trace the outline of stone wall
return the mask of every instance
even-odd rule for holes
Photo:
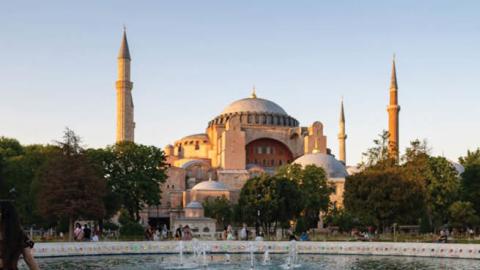
[[[412,256],[425,257],[462,258],[473,259],[480,259],[480,244],[448,244],[426,243],[405,243],[383,242],[297,242],[297,249],[299,253],[343,255],[343,254],[356,255]],[[169,254],[178,253],[178,241],[145,241],[141,242],[65,242],[37,243],[33,250],[35,257],[50,257],[71,256],[94,255],[135,254]],[[243,241],[202,241],[207,244],[207,251],[215,253],[245,253],[249,252],[249,242]],[[261,241],[259,242],[253,242],[256,252],[263,252],[268,249],[272,253],[287,253],[289,248],[290,243],[283,241],[268,242]],[[187,240],[184,244],[185,252],[192,252],[192,242]]]

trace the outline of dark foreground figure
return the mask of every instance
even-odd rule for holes
[[[0,201],[0,270],[17,270],[18,260],[22,254],[25,261],[31,270],[38,270],[39,268],[35,260],[32,255],[31,250],[34,244],[27,236],[22,229],[16,211],[11,202],[7,201]]]

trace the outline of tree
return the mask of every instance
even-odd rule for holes
[[[233,206],[230,202],[224,195],[220,197],[216,197],[214,198],[210,197],[203,202],[204,211],[206,217],[214,218],[217,222],[217,224],[221,224],[222,227],[225,227],[226,225],[231,223],[233,216]]]
[[[0,198],[5,198],[7,194],[6,191],[9,188],[7,188],[3,170],[4,170],[4,165],[5,161],[2,153],[0,153]]]
[[[404,155],[402,159],[406,162],[413,162],[418,160],[419,158],[428,157],[431,151],[431,150],[426,139],[422,141],[418,140],[420,139],[416,139],[410,142],[410,147],[407,147]]]
[[[473,164],[468,166],[467,166],[461,176],[461,194],[462,200],[470,202],[474,205],[473,206],[477,213],[480,213],[480,164]]]
[[[478,148],[474,151],[467,150],[467,155],[464,157],[460,157],[459,160],[460,164],[464,166],[466,168],[472,165],[480,165],[480,148]]]
[[[104,208],[102,199],[105,191],[105,184],[103,180],[99,178],[94,169],[88,162],[79,144],[81,139],[72,131],[68,129],[65,132],[63,141],[58,143],[61,151],[57,153],[40,169],[39,176],[38,208],[40,213],[47,217],[54,218],[58,220],[68,220],[69,226],[69,239],[72,240],[73,228],[73,222],[80,218],[84,218],[88,219],[93,218],[98,219],[104,215]]]
[[[345,209],[364,224],[368,224],[375,225],[380,228],[384,228],[394,223],[409,223],[417,221],[422,212],[422,207],[424,200],[424,196],[421,185],[416,181],[406,179],[401,170],[395,166],[391,168],[382,170],[374,169],[368,169],[347,178],[345,183],[344,202]]]
[[[301,194],[299,199],[301,202],[303,222],[307,228],[316,227],[318,220],[319,212],[322,211],[326,212],[328,210],[329,202],[329,196],[334,190],[333,186],[328,183],[325,171],[321,168],[314,165],[307,165],[303,170],[300,164],[293,164],[280,168],[277,174],[280,177],[284,177],[295,182]]]
[[[48,225],[48,221],[43,218],[37,211],[36,206],[37,182],[37,175],[39,170],[51,157],[53,153],[58,153],[59,149],[58,147],[50,145],[30,145],[24,147],[21,155],[10,157],[5,164],[5,170],[4,172],[8,191],[13,189],[16,191],[15,202],[16,207],[23,224],[36,225]]]
[[[8,177],[4,175],[5,173],[4,171],[7,164],[6,164],[9,158],[17,156],[23,154],[23,148],[18,141],[14,139],[1,136],[0,139],[0,198],[6,198],[10,196],[9,191],[13,188],[8,182]]]
[[[259,222],[265,231],[270,232],[272,227],[276,229],[279,225],[284,227],[288,225],[289,221],[299,216],[302,209],[301,201],[299,200],[301,193],[294,181],[281,176],[270,176],[265,174],[260,176],[249,179],[242,188],[238,204],[240,208],[240,217],[242,221],[252,224]]]
[[[151,146],[147,146],[130,142],[123,142],[109,147],[105,150],[111,152],[112,156],[105,161],[104,168],[104,177],[113,192],[122,196],[122,204],[132,219],[136,221],[140,221],[140,211],[147,205],[160,205],[160,185],[166,181],[166,170],[165,157],[161,149]]]
[[[325,218],[325,222],[330,225],[337,226],[338,226],[340,231],[343,232],[349,232],[354,228],[361,225],[358,220],[358,218],[356,218],[348,211],[344,208],[334,208],[330,210]]]
[[[471,202],[457,201],[450,205],[448,209],[450,218],[450,222],[453,227],[461,228],[468,227],[473,227],[479,223],[479,218]]]
[[[451,204],[458,199],[460,185],[458,176],[456,170],[449,161],[442,157],[433,157],[428,154],[430,150],[425,140],[422,142],[416,140],[411,142],[411,146],[407,149],[404,157],[405,163],[402,167],[405,175],[408,179],[412,179],[422,185],[425,193],[425,212],[422,219],[423,228],[431,227],[435,229],[447,222],[448,222],[448,210]],[[426,226],[424,218],[427,218],[430,226]]]
[[[105,181],[106,185],[106,190],[104,198],[103,198],[105,210],[105,214],[104,219],[107,220],[111,219],[121,209],[123,196],[119,193],[115,191],[112,185],[111,181],[108,181],[108,168],[113,162],[115,157],[112,151],[107,151],[109,150],[100,148],[98,149],[94,149],[90,148],[85,151],[85,154],[88,160],[91,165],[95,170],[99,177]],[[103,220],[100,220],[100,226],[104,225],[103,224]]]
[[[434,228],[437,228],[448,221],[448,209],[453,202],[457,201],[460,189],[460,180],[454,167],[449,161],[442,157],[430,157],[428,163],[428,168],[425,172],[426,190],[426,204],[429,217]]]
[[[361,154],[367,160],[363,160],[359,165],[363,169],[372,167],[376,167],[381,168],[390,167],[396,164],[396,161],[389,156],[388,148],[389,136],[389,132],[384,130],[381,134],[379,134],[377,139],[374,139],[374,146],[366,150],[368,151]]]
[[[1,136],[0,139],[0,155],[1,155],[5,158],[22,155],[24,151],[23,147],[22,146],[18,141],[18,140]]]

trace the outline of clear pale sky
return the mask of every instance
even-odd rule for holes
[[[120,44],[122,25],[126,23],[132,61],[133,96],[135,105],[136,142],[162,147],[183,136],[204,131],[208,123],[231,102],[249,96],[253,83],[257,88],[257,96],[275,101],[305,127],[317,119],[324,124],[328,147],[337,155],[337,136],[340,98],[344,95],[347,126],[347,163],[352,164],[360,161],[362,152],[372,145],[372,141],[387,125],[387,106],[392,53],[396,53],[400,106],[400,146],[403,150],[410,140],[427,138],[436,155],[443,155],[453,160],[480,145],[480,1],[351,1],[3,1],[0,10],[0,135],[17,138],[23,144],[48,143],[60,138],[65,127],[70,127],[80,135],[87,147],[103,147],[115,141],[115,102],[116,58]]]

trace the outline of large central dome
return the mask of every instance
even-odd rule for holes
[[[271,101],[264,99],[253,97],[251,98],[246,98],[238,100],[232,103],[223,110],[222,114],[227,114],[241,112],[266,113],[283,115],[287,115],[284,109],[275,103]]]

